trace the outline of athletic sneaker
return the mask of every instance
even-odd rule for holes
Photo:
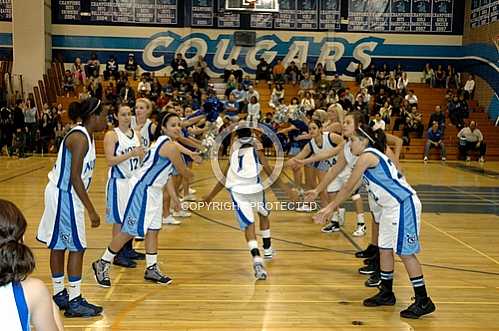
[[[365,266],[358,269],[359,273],[362,274],[366,275],[370,275],[378,271],[379,267],[379,258],[376,256],[370,259],[369,258],[369,263]]]
[[[445,162],[446,161],[446,157],[442,157],[441,160],[441,161]]]
[[[478,161],[481,163],[485,162],[484,157],[483,156],[479,158]]]
[[[176,212],[178,211],[173,211],[173,213],[171,215],[174,217],[190,217],[192,215],[189,211],[183,210],[179,210],[181,211]]]
[[[271,247],[267,249],[263,249],[264,253],[264,259],[268,259],[271,260],[275,254],[275,252],[272,247]]]
[[[182,223],[182,221],[176,219],[171,215],[167,216],[169,217],[163,218],[162,222],[163,224],[172,225],[178,225]]]
[[[469,156],[466,157],[466,162],[470,162],[471,161],[471,157]]]
[[[428,158],[426,155],[423,160],[425,162],[429,161],[428,160]]]
[[[113,260],[113,264],[119,266],[127,268],[136,268],[137,265],[136,262],[129,258],[125,257],[123,253],[118,253]]]
[[[146,280],[155,282],[161,284],[167,285],[172,283],[173,281],[171,278],[166,275],[163,274],[159,268],[160,267],[156,264],[155,264],[151,266],[147,268],[146,267],[144,278]]]
[[[70,301],[66,310],[64,314],[65,317],[90,317],[97,316],[101,314],[104,308],[89,303],[80,295]]]
[[[351,234],[355,237],[360,237],[365,235],[366,233],[366,225],[364,224],[358,223],[356,228],[354,232]]]
[[[404,318],[417,319],[422,316],[434,312],[436,309],[435,305],[429,297],[424,298],[420,298],[416,297],[415,302],[406,309],[400,312],[400,316]]]
[[[340,227],[338,222],[332,222],[330,223],[322,228],[321,227],[321,232],[325,233],[329,233],[336,232],[340,231]]]
[[[338,217],[339,219],[339,223],[340,227],[344,225],[345,221],[346,213],[346,209],[344,208],[339,208]]]
[[[380,272],[377,271],[370,275],[370,276],[365,282],[365,286],[368,287],[378,287],[381,283]]]
[[[133,248],[131,249],[124,248],[124,249],[121,254],[126,258],[132,260],[145,260],[145,254],[137,251],[134,249]]]
[[[363,301],[363,305],[369,307],[374,307],[379,306],[386,305],[390,306],[395,305],[396,301],[395,295],[392,291],[388,291],[384,288],[380,288],[379,292],[374,296],[366,299]]]
[[[66,289],[64,289],[61,291],[53,296],[53,300],[60,310],[66,310],[68,306],[69,302],[69,295]]]
[[[106,262],[101,259],[98,260],[92,263],[92,266],[94,273],[95,278],[98,284],[102,287],[109,288],[111,285],[109,274],[110,263]]]
[[[367,248],[365,250],[361,251],[355,253],[355,257],[358,258],[371,258],[375,256],[378,251],[378,247],[372,244],[369,244]]]
[[[182,200],[183,201],[197,201],[197,199],[195,195],[194,194],[190,194],[189,192],[189,194],[183,197]]]
[[[266,280],[268,275],[262,263],[254,263],[253,267],[254,271],[254,274],[258,281],[259,280]]]

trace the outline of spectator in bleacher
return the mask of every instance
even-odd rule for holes
[[[392,105],[390,105],[389,101],[385,101],[385,102],[381,108],[380,107],[379,113],[381,118],[385,123],[386,124],[390,124],[391,120],[392,110]]]
[[[39,128],[40,132],[40,144],[39,148],[42,154],[45,152],[48,152],[52,141],[54,138],[54,119],[52,113],[49,108],[49,106],[46,102],[43,106],[43,111],[40,118]]]
[[[325,69],[322,63],[318,62],[316,65],[316,67],[314,69],[314,82],[317,84],[321,81],[322,77],[322,76],[326,74]]]
[[[446,88],[449,89],[456,89],[456,91],[459,87],[459,79],[460,81],[459,75],[456,71],[454,67],[452,65],[448,65],[446,73]]]
[[[153,80],[152,84],[151,82],[151,88],[150,97],[149,97],[151,101],[156,102],[162,90],[162,85],[158,77],[156,77]]]
[[[235,97],[235,101],[238,103],[240,112],[244,112],[246,107],[246,91],[243,89],[241,84],[237,84],[235,89],[232,90],[231,93]]]
[[[366,90],[370,93],[373,93],[374,89],[374,83],[372,77],[368,75],[365,75],[360,84],[360,88],[363,89],[368,89]]]
[[[106,68],[103,73],[104,77],[104,80],[108,81],[112,76],[115,81],[119,78],[119,73],[118,64],[114,56],[115,55],[111,55],[107,61],[106,64]]]
[[[21,158],[25,156],[26,132],[26,128],[23,109],[25,106],[23,99],[18,99],[14,108],[13,113],[14,137],[13,149],[15,150],[17,155]]]
[[[299,86],[300,92],[298,93],[302,93],[308,91],[312,91],[314,87],[314,84],[310,77],[309,73],[305,73],[303,77],[304,78],[300,80]]]
[[[76,58],[71,68],[71,71],[74,77],[74,81],[76,85],[82,85],[86,78],[85,72],[81,63],[81,62],[80,58]]]
[[[385,64],[377,71],[375,81],[376,90],[378,91],[383,88],[384,89],[385,89],[387,85],[387,81],[389,77],[390,72],[388,68],[387,64]]]
[[[419,111],[416,105],[411,105],[411,111],[407,113],[406,122],[404,126],[403,133],[403,137],[405,142],[409,145],[410,139],[409,134],[412,132],[416,132],[418,138],[422,138],[424,130],[424,126],[422,122],[423,117],[421,112]]]
[[[254,124],[258,122],[260,118],[260,105],[257,98],[253,95],[250,99],[250,101],[247,107],[247,111],[248,115],[247,121]]]
[[[4,145],[6,148],[6,155],[10,156],[12,146],[13,128],[13,115],[11,109],[8,107],[2,107],[0,110],[0,155],[2,155]]]
[[[138,85],[137,90],[138,94],[144,97],[148,97],[150,95],[151,91],[151,85],[149,81],[146,76],[142,76],[142,78]]]
[[[464,87],[464,95],[466,100],[472,99],[474,98],[475,82],[474,77],[472,74],[468,74],[468,77]]]
[[[444,88],[446,83],[446,75],[445,71],[442,67],[441,65],[438,65],[437,69],[435,72],[435,87],[438,88]]]
[[[66,70],[65,73],[63,81],[63,89],[66,94],[67,97],[69,97],[70,93],[73,93],[74,91],[74,77],[70,70]]]
[[[194,69],[198,68],[198,69],[202,70],[206,70],[208,67],[208,65],[203,56],[199,55],[197,60],[194,65]]]
[[[247,90],[248,90],[250,85],[253,85],[253,81],[251,79],[249,75],[246,75],[241,83],[244,89]]]
[[[100,100],[102,100],[103,96],[103,87],[100,78],[94,78],[96,79],[92,79],[90,85],[88,86],[88,90],[90,94],[90,96],[94,97]]]
[[[104,100],[108,103],[112,104],[116,104],[118,99],[118,95],[115,87],[113,83],[109,83],[106,88],[104,94]]]
[[[95,52],[91,53],[91,57],[87,63],[85,67],[85,72],[87,77],[89,77],[98,78],[100,74],[100,61],[99,61]]]
[[[442,112],[440,105],[436,105],[438,106],[435,106],[435,110],[432,114],[431,112],[430,118],[428,124],[428,128],[429,130],[432,126],[435,121],[438,125],[439,130],[441,130],[443,135],[445,128],[445,121],[446,121],[444,112]]]
[[[125,71],[127,72],[128,76],[132,77],[133,80],[136,80],[137,75],[138,65],[136,61],[135,56],[132,52],[128,56],[128,58],[125,64]]]
[[[311,74],[310,69],[307,63],[303,63],[300,68],[299,77],[299,78],[297,79],[302,80],[305,76],[307,73],[310,78]]]
[[[340,78],[338,74],[335,74],[332,80],[329,85],[329,87],[335,91],[338,95],[344,92],[346,86],[345,85],[345,84]]]
[[[290,81],[294,86],[297,83],[299,74],[299,69],[296,65],[294,61],[291,61],[285,71],[286,80],[289,84]]]
[[[405,101],[404,96],[397,92],[400,92],[397,90],[395,94],[391,97],[392,115],[393,116],[399,116],[400,114],[401,103]]]
[[[315,103],[314,98],[313,98],[311,93],[307,91],[302,99],[300,103],[300,105],[306,113],[308,115],[312,113],[315,109]]]
[[[236,79],[234,75],[230,75],[229,77],[226,85],[226,89],[224,94],[227,98],[229,96],[233,89],[234,90],[237,86],[238,84]]]
[[[269,106],[274,109],[281,105],[284,99],[285,91],[282,85],[280,84],[275,84],[274,89],[273,87],[272,93],[270,97]]]
[[[246,98],[249,103],[251,98],[251,97],[255,96],[256,97],[258,102],[260,101],[260,96],[259,92],[255,89],[253,85],[249,85],[248,88],[246,95]]]
[[[383,105],[388,101],[388,97],[385,93],[385,91],[384,89],[380,89],[379,93],[375,95],[375,101],[373,109],[371,110],[371,114],[375,115],[373,114],[379,113],[380,110]]]
[[[476,122],[472,120],[468,126],[461,129],[457,136],[459,139],[459,151],[461,157],[465,157],[466,161],[472,160],[468,154],[470,151],[477,150],[479,153],[479,162],[484,162],[484,158],[486,150],[486,145],[482,134],[480,130],[476,126]]]
[[[374,131],[380,129],[384,131],[385,131],[386,125],[385,121],[382,118],[380,114],[381,113],[376,113],[374,117],[369,124],[371,124],[370,125]]]
[[[135,104],[135,92],[128,81],[126,81],[126,85],[121,89],[119,94],[120,100],[121,103],[128,104],[132,108]]]
[[[241,83],[243,76],[243,72],[238,64],[237,65],[236,59],[231,59],[231,63],[225,67],[224,72],[224,82],[228,82],[227,81],[230,76],[230,75],[234,75],[237,81]]]
[[[395,72],[394,70],[395,77],[397,80],[401,77],[402,77],[404,72],[403,72],[401,64],[398,64],[396,67]]]
[[[440,156],[442,161],[446,161],[446,151],[445,146],[443,141],[444,137],[444,134],[440,127],[438,122],[434,121],[430,127],[427,132],[427,141],[425,145],[424,152],[424,161],[427,161],[428,159],[429,152],[432,147],[436,147],[440,148]]]
[[[397,82],[395,78],[393,73],[390,73],[390,76],[387,81],[386,87],[388,92],[390,96],[393,96],[396,92],[397,94]]]
[[[25,103],[23,108],[25,125],[26,129],[26,148],[28,152],[33,153],[36,148],[36,137],[38,128],[37,125],[37,114],[38,110],[37,109],[33,98],[28,98]]]
[[[448,104],[448,108],[449,118],[452,124],[458,128],[459,129],[463,128],[464,126],[464,119],[463,114],[464,112],[463,107],[464,109],[464,105],[461,101],[460,103],[458,96],[454,95],[452,99]]]
[[[259,80],[263,80],[270,81],[271,72],[270,67],[266,60],[262,57],[256,69],[256,82],[258,85]]]
[[[209,82],[209,77],[201,66],[196,66],[192,75],[192,78],[193,82],[197,84],[199,88],[206,90],[207,87]]]
[[[423,70],[423,82],[429,86],[430,88],[435,86],[435,73],[432,67],[431,68],[431,64],[427,63],[425,66],[425,68]]]
[[[182,73],[183,76],[188,70],[188,66],[186,61],[183,57],[181,53],[177,53],[171,64],[172,70],[172,76],[173,76],[177,73]]]
[[[355,77],[357,84],[360,84],[363,78],[364,78],[363,67],[361,63],[358,63],[356,69],[354,73],[355,73]]]
[[[284,77],[285,72],[286,70],[283,64],[282,63],[281,59],[278,59],[276,64],[273,66],[272,71],[272,77],[275,83],[283,84],[285,80]]]
[[[234,122],[239,120],[239,104],[236,102],[235,97],[232,93],[228,96],[228,100],[224,102],[224,115],[229,118],[230,121]]]
[[[56,149],[57,147],[57,152],[60,147],[60,145],[65,135],[69,129],[69,125],[67,125],[65,126],[62,121],[62,118],[60,118],[56,123],[54,130],[55,144]]]
[[[397,81],[397,89],[401,92],[399,93],[405,94],[407,90],[409,82],[408,78],[407,77],[407,73],[403,72]]]
[[[86,85],[83,85],[82,90],[79,94],[78,98],[79,98],[80,101],[82,101],[88,98],[90,98],[91,94],[88,89]]]
[[[405,100],[407,100],[410,106],[417,106],[418,104],[418,98],[415,94],[413,90],[409,90],[406,96],[405,95]]]

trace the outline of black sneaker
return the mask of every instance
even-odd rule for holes
[[[338,222],[332,222],[328,224],[321,229],[321,232],[325,233],[329,233],[336,232],[340,231],[340,227]]]
[[[379,292],[374,296],[366,299],[363,301],[363,305],[369,307],[374,307],[379,306],[386,305],[390,306],[395,305],[396,301],[395,295],[392,291],[388,291],[382,288],[380,288]]]
[[[355,253],[355,257],[358,258],[364,258],[366,259],[374,257],[378,251],[378,247],[374,245],[370,244],[369,245],[365,250],[361,251]]]
[[[171,278],[166,275],[163,274],[156,263],[146,269],[145,272],[144,279],[146,280],[155,282],[161,284],[167,285],[172,283],[173,281]]]
[[[120,253],[117,255],[116,255],[113,261],[113,264],[116,265],[127,268],[136,268],[137,264],[135,261],[124,256],[124,254]]]
[[[101,314],[104,308],[89,303],[80,295],[70,301],[66,310],[64,314],[65,317],[92,317],[97,316]]]
[[[370,275],[378,271],[378,265],[376,259],[371,259],[367,265],[358,269],[359,274]]]
[[[417,319],[422,316],[434,312],[436,309],[435,305],[429,297],[425,298],[420,298],[416,297],[415,302],[406,309],[400,312],[400,316],[404,318]]]
[[[137,251],[133,249],[129,250],[130,249],[124,249],[122,254],[125,258],[133,260],[145,260],[145,254],[143,253],[137,252]]]
[[[65,289],[53,296],[53,299],[56,305],[58,306],[59,310],[66,310],[68,306],[69,302],[69,295],[66,289]]]
[[[109,274],[110,263],[106,262],[101,259],[98,260],[92,263],[92,266],[94,273],[95,278],[98,284],[102,287],[109,288],[111,285]]]
[[[377,271],[370,275],[370,276],[365,282],[365,286],[368,287],[378,287],[381,283],[380,272]]]

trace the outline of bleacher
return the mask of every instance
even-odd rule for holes
[[[429,88],[425,84],[415,83],[411,83],[409,87],[413,90],[418,97],[420,109],[423,114],[423,122],[425,126],[425,134],[427,129],[426,126],[429,120],[430,115],[434,110],[436,105],[441,105],[444,112],[446,110],[445,89]],[[479,109],[473,101],[470,105],[475,108],[470,115],[470,120],[475,120],[479,129],[482,131],[487,147],[486,160],[499,160],[499,146],[492,145],[494,141],[499,141],[499,131],[487,117],[487,113],[483,112],[477,111]],[[452,126],[448,118],[447,119],[444,144],[447,150],[447,160],[457,160],[458,157],[457,138],[458,129]],[[426,138],[418,138],[411,136],[410,146],[404,146],[402,152],[401,158],[413,160],[422,160]],[[260,95],[260,103],[263,114],[272,110],[268,105],[272,91],[266,81],[261,81],[255,86]],[[285,103],[289,104],[292,97],[296,96],[298,92],[298,85],[285,84]],[[74,97],[58,96],[57,102],[62,104],[65,110],[71,102],[78,99]],[[216,78],[212,80],[219,95],[223,95],[225,85],[221,79]],[[103,154],[103,134],[101,133],[96,135],[96,149],[99,154]],[[439,160],[439,150],[432,148],[429,156],[430,160]],[[344,84],[353,91],[354,95],[359,88],[355,82],[348,81]],[[130,80],[130,84],[133,88],[137,89],[139,81]],[[393,131],[392,134],[401,137],[402,131]],[[162,84],[166,82],[166,77],[158,77]],[[102,80],[104,91],[108,83]],[[476,155],[471,155],[475,159]]]

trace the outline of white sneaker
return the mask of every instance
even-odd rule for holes
[[[339,218],[338,222],[339,220],[339,225],[342,226],[344,225],[345,221],[346,213],[346,209],[344,208],[339,208],[339,212],[338,214]]]
[[[196,201],[197,199],[195,195],[190,193],[189,194],[183,197],[182,200],[183,201]]]
[[[267,260],[272,260],[272,259],[275,255],[275,250],[271,247],[270,247],[266,249],[264,247],[263,252],[263,258]]]
[[[471,157],[469,156],[466,157],[466,162],[470,162],[471,161]]]
[[[364,224],[360,224],[358,223],[356,228],[354,232],[352,234],[353,236],[358,237],[364,236],[366,233],[366,225]]]
[[[188,193],[193,195],[198,192],[196,191],[198,190],[192,189],[194,188],[189,188],[189,189]]]
[[[183,210],[181,210],[177,212],[175,211],[172,213],[173,217],[190,217],[192,215],[189,211]]]
[[[479,158],[478,161],[482,163],[485,161],[483,156]]]
[[[442,156],[441,161],[445,162],[447,160],[445,159],[447,158],[443,157]]]
[[[428,160],[428,158],[426,155],[423,160],[425,162],[429,161]]]
[[[173,215],[169,215],[168,217],[164,218],[163,219],[162,223],[168,225],[180,225],[182,222],[178,220],[175,219]]]

